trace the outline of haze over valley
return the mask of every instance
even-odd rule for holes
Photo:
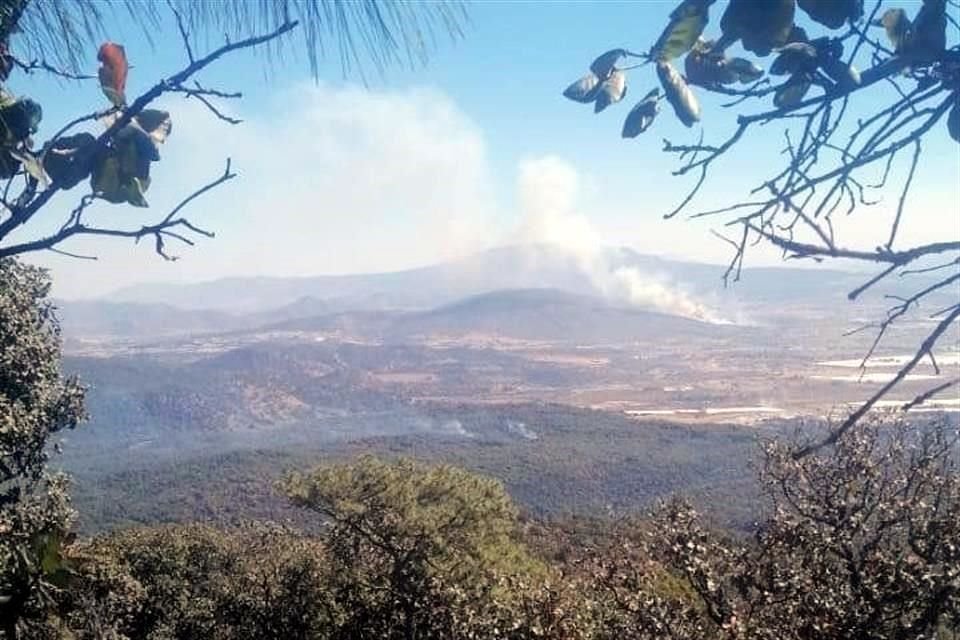
[[[756,439],[787,431],[863,400],[893,375],[902,355],[912,353],[927,326],[902,324],[861,372],[859,365],[875,334],[870,330],[844,335],[890,305],[881,296],[844,307],[834,303],[863,282],[863,274],[778,268],[747,269],[736,284],[722,285],[723,267],[643,256],[628,249],[603,249],[604,268],[626,286],[611,288],[569,250],[543,244],[505,247],[417,270],[380,274],[302,278],[237,278],[192,285],[146,285],[124,288],[102,299],[58,302],[69,367],[89,385],[90,426],[68,434],[63,463],[73,473],[87,526],[188,519],[197,513],[219,521],[287,512],[265,483],[251,480],[324,459],[366,451],[448,460],[501,477],[524,506],[537,513],[632,511],[679,490],[693,495],[729,525],[744,526],[756,516],[750,479]],[[918,367],[888,403],[898,404],[960,370],[956,349]],[[947,397],[918,410],[954,414],[960,407]],[[137,486],[159,493],[145,501]]]

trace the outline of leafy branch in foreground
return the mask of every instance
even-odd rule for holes
[[[108,42],[100,47],[99,81],[112,106],[72,120],[38,149],[31,140],[43,115],[40,105],[28,98],[18,98],[0,88],[0,180],[4,181],[0,201],[0,638],[36,637],[29,629],[49,619],[55,596],[73,574],[70,562],[64,557],[72,516],[64,475],[51,473],[46,469],[53,435],[76,426],[84,418],[83,389],[76,380],[61,374],[59,330],[51,303],[47,300],[50,284],[42,270],[22,264],[14,257],[42,249],[61,251],[57,246],[73,236],[90,235],[139,239],[152,236],[157,254],[170,260],[165,243],[170,240],[193,244],[187,233],[213,236],[181,214],[183,209],[195,199],[235,177],[229,159],[221,176],[191,193],[166,215],[133,228],[96,227],[83,220],[86,209],[98,200],[147,207],[144,195],[150,184],[150,164],[159,160],[159,148],[173,129],[169,113],[148,108],[155,99],[167,92],[181,92],[193,97],[228,97],[226,93],[184,84],[198,72],[229,53],[267,43],[294,29],[297,23],[288,22],[268,33],[224,45],[191,63],[127,104],[125,92],[128,67],[124,47]],[[67,214],[58,231],[35,239],[10,242],[13,233],[29,231],[38,213],[52,205],[52,197],[88,181],[91,191]],[[74,126],[106,118],[107,128],[98,137],[86,132],[70,134]],[[0,49],[0,69],[7,74],[19,66],[9,58],[5,41]]]
[[[187,83],[200,71],[230,53],[259,46],[279,38],[297,27],[297,22],[288,22],[269,33],[225,44],[197,60],[189,51],[190,64],[180,71],[159,82],[127,105],[125,92],[128,67],[124,47],[108,42],[100,48],[100,82],[113,107],[75,118],[38,149],[33,148],[30,136],[35,131],[42,113],[37,105],[27,98],[18,99],[6,94],[0,113],[3,137],[0,158],[1,177],[7,179],[3,197],[0,201],[0,258],[46,249],[56,250],[59,244],[71,237],[85,235],[132,238],[153,237],[157,254],[168,260],[176,259],[166,251],[166,242],[171,240],[193,245],[188,233],[211,237],[213,233],[178,215],[185,206],[199,196],[235,177],[229,159],[221,176],[193,192],[164,217],[135,228],[104,228],[86,224],[84,212],[97,200],[148,207],[144,194],[150,186],[150,163],[160,160],[159,145],[164,143],[172,128],[170,114],[147,107],[164,93],[181,93],[199,100],[219,118],[233,124],[239,122],[221,114],[209,98],[236,97],[240,95],[206,88],[196,82],[191,87]],[[12,233],[24,227],[60,192],[72,189],[89,178],[91,190],[69,214],[56,232],[38,238],[15,242],[7,240]],[[96,137],[86,132],[66,136],[76,125],[104,118],[109,123],[105,131]],[[15,183],[22,183],[18,194],[12,195]]]
[[[847,259],[880,266],[880,271],[848,295],[851,301],[879,283],[893,278],[916,292],[898,298],[885,317],[869,327],[877,330],[876,340],[863,359],[864,367],[891,325],[942,294],[960,297],[960,237],[905,248],[897,241],[911,220],[908,202],[929,136],[945,134],[960,143],[960,25],[948,9],[960,9],[946,0],[924,0],[913,16],[883,0],[877,0],[867,14],[862,0],[731,0],[722,14],[718,38],[704,39],[713,0],[683,0],[671,14],[661,36],[645,55],[617,48],[602,54],[591,65],[591,73],[566,89],[564,96],[602,110],[625,97],[630,57],[655,65],[661,87],[653,89],[629,112],[623,125],[623,137],[636,138],[652,126],[664,98],[688,128],[705,118],[693,87],[733,99],[722,106],[741,109],[732,133],[719,143],[677,144],[665,140],[663,150],[681,161],[673,175],[694,175],[694,186],[666,218],[685,212],[691,218],[722,217],[731,234],[713,232],[734,249],[723,279],[727,283],[739,280],[748,246],[766,242],[791,259]],[[725,206],[697,210],[692,207],[712,168],[756,130],[776,123],[783,124],[783,165],[750,189],[744,200]],[[896,193],[896,204],[883,244],[866,248],[850,247],[838,240],[835,225],[854,213],[879,206],[886,191]],[[956,327],[960,305],[951,305],[926,318],[937,321],[910,359],[883,389],[847,418],[823,444],[832,442],[908,375],[924,355],[933,358],[933,349],[950,327]],[[760,58],[774,55],[768,74],[750,59],[728,56],[727,50],[736,43]],[[796,23],[799,9],[826,33],[814,38]],[[951,387],[939,384],[921,397],[921,402]],[[747,108],[771,99],[773,107]],[[685,75],[673,66],[682,56]],[[797,453],[806,456],[816,448],[808,447]],[[883,29],[888,45],[875,35]]]

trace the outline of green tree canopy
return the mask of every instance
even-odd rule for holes
[[[329,526],[326,537],[333,574],[333,598],[341,609],[340,638],[416,639],[473,637],[492,621],[500,608],[507,609],[511,594],[503,581],[510,577],[545,578],[545,570],[529,556],[517,539],[517,510],[499,482],[448,465],[426,466],[406,459],[392,462],[364,456],[355,462],[322,467],[308,474],[292,474],[283,485],[294,503],[323,515]]]
[[[9,259],[0,259],[0,622],[0,629],[13,637],[11,630],[21,616],[41,616],[49,601],[49,590],[60,569],[60,540],[66,535],[71,513],[62,476],[49,474],[46,469],[51,435],[76,426],[84,417],[82,388],[75,379],[66,377],[61,372],[59,329],[47,297],[50,283],[44,271]]]

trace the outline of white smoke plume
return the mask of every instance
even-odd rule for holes
[[[606,251],[599,235],[587,217],[577,210],[580,187],[580,178],[575,168],[561,159],[553,156],[546,156],[522,162],[518,178],[518,199],[522,219],[520,233],[523,242],[549,244],[569,252],[597,290],[609,298],[626,302],[632,305],[699,320],[717,323],[727,323],[716,311],[698,301],[667,278],[615,263],[611,254]]]

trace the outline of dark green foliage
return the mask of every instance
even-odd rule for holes
[[[588,638],[591,605],[561,573],[533,557],[520,538],[515,508],[498,482],[451,467],[421,465],[407,461],[389,463],[366,457],[352,463],[326,466],[308,475],[290,477],[285,484],[297,503],[320,513],[327,524],[323,536],[312,537],[274,525],[246,525],[229,530],[197,525],[135,529],[107,535],[71,549],[77,568],[73,581],[59,596],[56,619],[42,629],[50,638],[67,629],[77,638],[174,639],[298,639],[507,640]]]
[[[229,523],[251,518],[298,518],[270,486],[284,470],[368,454],[412,457],[425,462],[444,462],[496,477],[523,509],[540,516],[637,512],[678,491],[690,496],[694,503],[726,526],[742,529],[760,517],[757,487],[751,472],[757,434],[766,437],[784,433],[790,427],[782,425],[761,426],[750,430],[731,425],[684,426],[662,422],[634,420],[618,414],[554,405],[536,405],[423,407],[421,412],[394,413],[326,420],[293,427],[231,432],[223,436],[140,429],[156,419],[132,407],[107,406],[94,390],[90,410],[101,417],[109,411],[124,417],[113,424],[100,423],[72,438],[65,461],[75,477],[74,490],[82,530],[90,532],[137,523],[206,520]],[[223,451],[243,438],[251,439],[247,451]],[[434,432],[410,433],[408,423],[431,427]],[[351,443],[334,439],[348,433],[354,439],[361,433],[370,434]],[[451,431],[455,426],[471,436]]]
[[[85,637],[162,638],[292,638],[422,640],[701,640],[900,640],[950,638],[960,610],[957,582],[960,575],[960,488],[956,427],[943,422],[911,425],[879,422],[845,434],[834,449],[795,460],[790,454],[797,443],[774,442],[766,446],[761,481],[772,508],[752,540],[715,530],[682,499],[668,500],[647,519],[518,522],[515,509],[499,482],[454,467],[362,457],[289,476],[283,485],[296,504],[315,514],[319,533],[313,536],[270,525],[223,530],[202,526],[159,527],[106,535],[71,551],[78,575],[59,598],[59,621]]]
[[[636,632],[616,638],[691,640],[701,637],[760,640],[912,640],[939,637],[938,630],[955,627],[960,611],[960,451],[956,426],[871,423],[843,436],[832,451],[794,460],[793,447],[780,442],[767,445],[762,481],[774,508],[752,541],[735,540],[711,531],[688,504],[672,500],[662,510],[625,556],[600,556],[596,573],[601,590],[614,594],[613,620],[630,620]],[[663,589],[650,586],[659,566],[679,578],[681,599],[665,600]]]
[[[45,154],[43,160],[43,166],[50,178],[66,189],[71,189],[89,176],[95,139],[91,134],[85,132],[74,135],[62,137],[53,142]]]
[[[61,595],[62,625],[74,631],[78,639],[125,638],[132,640],[191,640],[201,638],[212,640],[248,640],[324,638],[333,621],[332,604],[327,601],[325,585],[329,579],[323,543],[277,525],[245,525],[229,531],[198,525],[129,530],[94,540],[75,549],[79,569],[70,589]]]
[[[385,462],[368,456],[353,462],[322,467],[307,475],[295,474],[284,480],[285,489],[295,504],[316,512],[330,522],[325,538],[332,567],[331,595],[339,608],[339,621],[333,638],[400,640],[478,637],[478,633],[487,633],[485,621],[501,610],[508,610],[515,595],[503,582],[504,578],[531,583],[547,575],[516,540],[516,509],[499,482],[449,466],[426,466],[407,460]]]
[[[83,391],[75,379],[62,377],[60,369],[59,330],[47,297],[50,282],[42,270],[11,260],[0,260],[0,620],[4,625],[0,630],[10,636],[19,619],[27,626],[32,618],[42,617],[52,586],[51,582],[60,570],[59,547],[71,516],[63,477],[48,474],[46,469],[51,435],[75,427],[83,417]]]

